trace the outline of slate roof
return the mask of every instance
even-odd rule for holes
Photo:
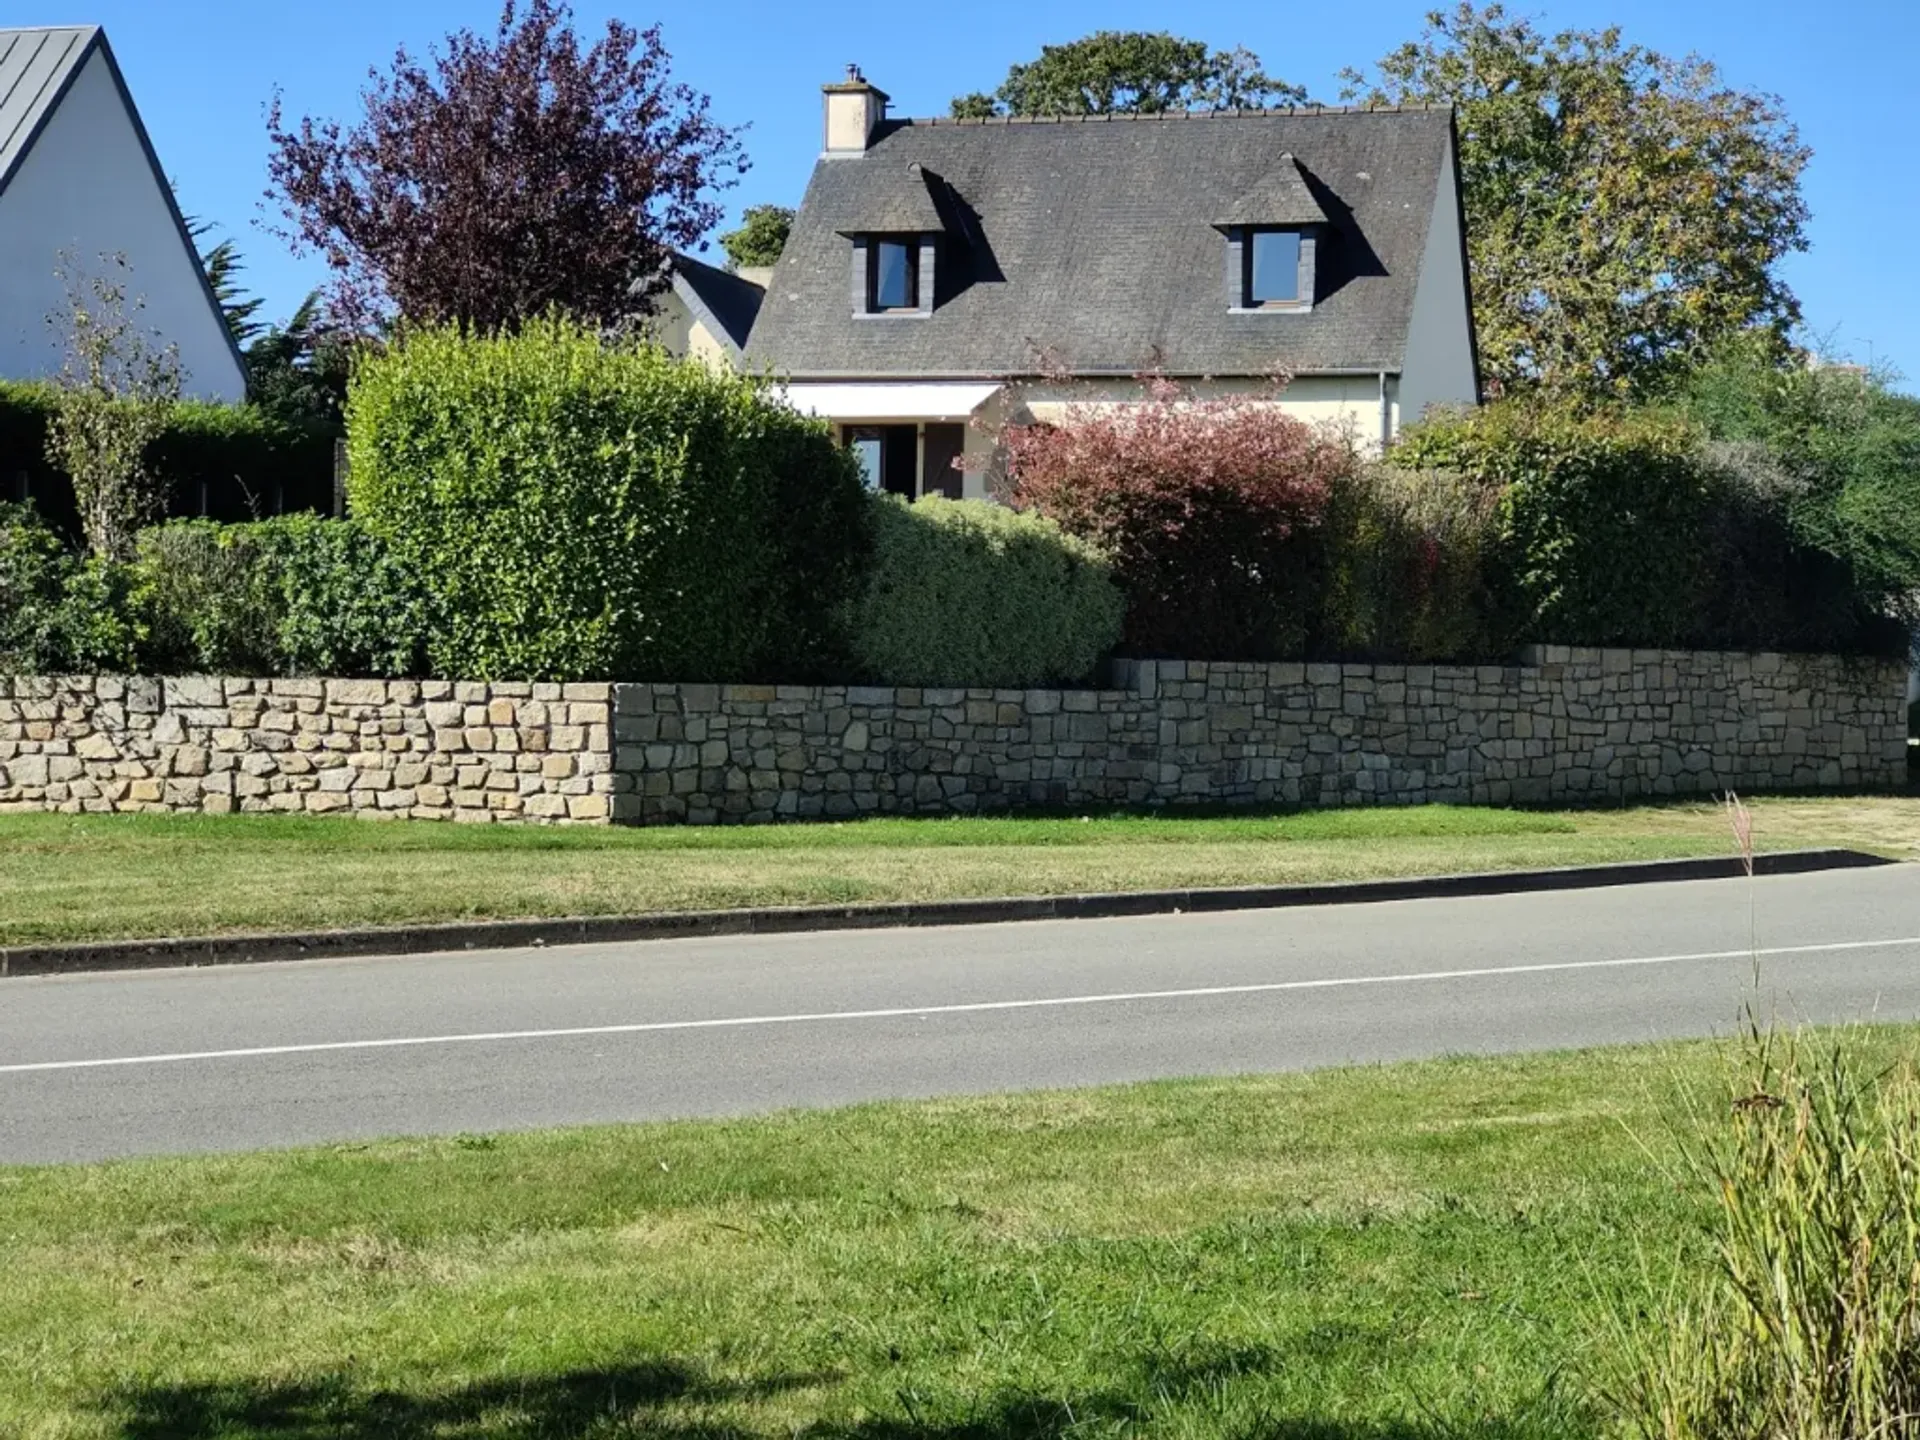
[[[683,254],[675,254],[672,263],[675,290],[692,311],[738,354],[746,344],[765,294],[761,287],[737,275]]]
[[[89,46],[99,32],[97,26],[0,30],[0,190],[8,183],[31,143],[91,50]]]
[[[1327,223],[1329,217],[1311,192],[1306,173],[1292,155],[1283,153],[1269,172],[1257,179],[1249,190],[1215,217],[1216,226],[1249,225],[1306,225]]]
[[[1157,117],[1040,121],[888,121],[864,154],[819,160],[746,350],[746,364],[801,378],[1008,376],[1063,366],[1078,374],[1258,375],[1399,370],[1429,226],[1439,187],[1452,136],[1451,112],[1440,108],[1173,114]],[[847,233],[883,228],[915,163],[944,222],[934,313],[926,318],[854,318]],[[1274,223],[1299,222],[1307,204],[1325,214],[1331,231],[1319,249],[1316,305],[1308,313],[1229,314],[1221,223],[1245,223],[1264,203],[1297,212],[1270,217]]]

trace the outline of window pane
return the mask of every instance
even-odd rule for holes
[[[882,435],[877,428],[861,428],[852,431],[849,446],[859,465],[866,488],[877,492],[881,487],[882,477]]]
[[[1300,236],[1297,232],[1275,231],[1255,231],[1251,237],[1252,255],[1249,301],[1254,304],[1297,301],[1299,297]]]
[[[882,240],[875,242],[874,303],[878,309],[906,309],[915,306],[912,258],[908,244],[901,241]]]

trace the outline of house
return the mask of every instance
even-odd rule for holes
[[[886,96],[851,67],[845,81],[824,86],[824,144],[785,250],[768,280],[741,354],[745,369],[782,376],[793,403],[835,422],[880,486],[901,493],[985,494],[998,425],[1056,419],[1072,400],[1125,402],[1150,372],[1177,379],[1200,393],[1271,392],[1276,373],[1292,377],[1275,403],[1305,419],[1347,425],[1363,445],[1381,447],[1430,406],[1476,403],[1479,390],[1453,118],[1449,109],[1318,109],[1045,119],[903,120],[888,117]]]
[[[0,29],[0,379],[36,379],[58,374],[63,360],[63,339],[47,320],[66,308],[66,290],[57,273],[63,251],[84,267],[118,255],[128,263],[129,296],[144,301],[138,321],[177,348],[187,394],[235,403],[246,396],[243,366],[173,195],[102,28]]]
[[[743,352],[764,296],[771,269],[751,268],[735,272],[717,268],[686,254],[671,257],[671,286],[656,298],[653,313],[646,320],[647,333],[675,355],[693,357],[715,367],[739,369],[744,363]]]

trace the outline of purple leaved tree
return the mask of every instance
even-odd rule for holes
[[[738,133],[710,119],[708,98],[673,80],[659,33],[610,20],[600,41],[583,51],[568,6],[555,0],[506,0],[496,35],[485,39],[463,29],[424,65],[399,49],[388,74],[370,69],[363,116],[351,126],[308,118],[287,124],[278,94],[269,108],[271,200],[281,207],[296,251],[321,254],[332,271],[336,313],[362,329],[393,321],[460,322],[491,332],[557,307],[591,323],[614,324],[647,308],[668,282],[663,265],[672,249],[694,246],[721,216],[712,192],[732,185],[747,168]]]

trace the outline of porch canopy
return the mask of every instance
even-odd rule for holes
[[[788,402],[801,412],[836,421],[963,421],[1003,387],[998,382],[857,382],[853,383],[791,383],[781,391]]]

